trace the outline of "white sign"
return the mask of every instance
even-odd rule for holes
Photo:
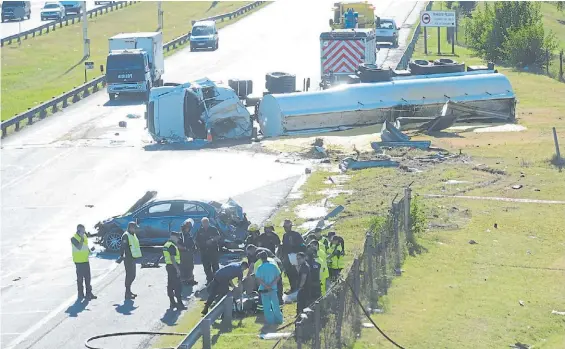
[[[455,11],[426,11],[422,13],[420,20],[421,20],[421,25],[425,27],[456,27],[456,15]]]
[[[94,62],[88,61],[86,62],[85,63],[85,69],[90,70],[94,69]]]

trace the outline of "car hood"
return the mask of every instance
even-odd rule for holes
[[[207,203],[215,208],[219,218],[226,224],[237,224],[243,221],[244,217],[243,208],[232,199],[230,198],[223,204],[216,201],[211,201]]]
[[[133,206],[122,215],[123,216],[129,215],[156,197],[157,193],[157,191],[147,191]]]
[[[190,40],[193,41],[201,41],[212,40],[214,36],[213,35],[209,35],[193,36],[191,34]]]
[[[42,8],[41,13],[50,12],[61,12],[61,9],[57,8],[54,8],[50,9],[43,9]]]

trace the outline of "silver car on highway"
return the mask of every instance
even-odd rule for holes
[[[44,6],[41,11],[41,20],[43,21],[51,19],[57,20],[61,20],[65,18],[66,16],[66,11],[64,6],[59,2],[47,2]]]

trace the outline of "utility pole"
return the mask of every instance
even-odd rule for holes
[[[158,30],[156,31],[162,31],[163,29],[163,14],[164,12],[162,10],[162,1],[158,1],[157,3],[158,7]]]
[[[88,39],[88,35],[87,14],[87,10],[86,1],[83,1],[82,4],[81,8],[82,12],[83,32],[83,57],[86,58],[90,57],[90,40]]]

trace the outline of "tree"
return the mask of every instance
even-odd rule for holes
[[[561,11],[565,10],[565,1],[558,1],[556,2],[555,3],[555,4],[558,10]]]
[[[548,49],[552,50],[555,42],[554,36],[545,37],[542,20],[541,5],[535,2],[521,1],[514,1],[510,2],[486,2],[474,11],[472,17],[464,21],[468,45],[484,58],[489,60],[509,63],[518,66],[540,65],[543,61],[544,52]]]

